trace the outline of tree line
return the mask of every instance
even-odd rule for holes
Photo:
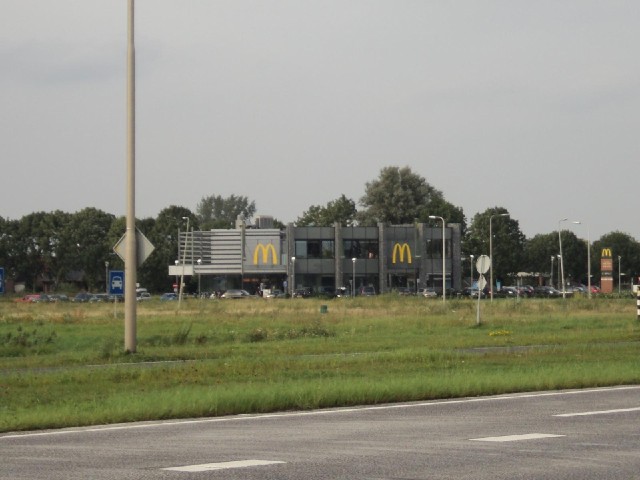
[[[373,225],[380,223],[395,225],[422,223],[439,226],[430,216],[443,217],[447,223],[460,223],[462,228],[463,272],[471,270],[471,257],[489,253],[489,235],[490,223],[493,239],[494,277],[505,284],[513,281],[513,275],[519,272],[533,272],[548,275],[557,263],[553,260],[559,253],[559,234],[562,238],[565,278],[576,283],[587,283],[587,241],[578,238],[573,229],[565,229],[528,238],[521,232],[518,220],[510,216],[507,208],[493,207],[475,215],[468,224],[462,209],[448,202],[442,193],[409,167],[384,167],[377,178],[365,184],[365,193],[357,203],[344,195],[323,205],[312,205],[293,222],[298,226]],[[6,279],[24,283],[30,292],[45,283],[55,290],[81,288],[94,291],[105,287],[106,269],[123,269],[123,262],[113,251],[113,247],[125,232],[126,220],[94,208],[86,208],[76,213],[57,211],[32,213],[14,221],[0,217],[0,267],[4,267]],[[170,206],[162,210],[156,218],[138,219],[137,226],[156,248],[138,271],[138,281],[153,291],[169,290],[173,281],[167,274],[167,267],[178,258],[178,235],[186,226],[183,218],[187,216],[193,229],[234,228],[237,217],[249,221],[256,213],[256,204],[245,196],[233,195],[226,197],[213,195],[202,198],[194,211],[180,206]],[[592,283],[599,282],[601,248],[610,248],[614,257],[614,278],[618,278],[618,265],[626,283],[640,273],[640,243],[628,234],[616,231],[603,236],[590,244]],[[275,219],[276,227],[283,227],[282,223]]]

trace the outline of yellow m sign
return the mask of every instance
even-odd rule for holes
[[[392,253],[392,264],[396,264],[398,255],[400,263],[404,263],[405,253],[407,257],[407,262],[405,263],[412,264],[412,259],[410,246],[406,243],[401,244],[395,243]]]
[[[612,256],[612,250],[609,248],[603,248],[601,252],[601,257],[606,258],[611,258]]]
[[[256,265],[258,264],[259,254],[262,253],[262,263],[264,264],[268,263],[269,252],[271,253],[272,259],[272,264],[275,265],[277,264],[277,256],[276,252],[275,247],[271,244],[264,245],[260,243],[258,243],[254,250],[253,259],[253,264]]]

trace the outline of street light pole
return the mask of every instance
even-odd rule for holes
[[[445,221],[443,217],[439,216],[430,215],[429,218],[432,219],[437,219],[441,220],[442,224],[442,294],[443,302],[446,302],[446,254],[445,256],[446,251],[445,230]]]
[[[493,277],[493,268],[494,262],[492,250],[492,237],[493,239],[492,230],[492,219],[495,217],[504,217],[510,215],[507,213],[502,213],[500,214],[495,214],[490,216],[489,229],[489,247],[490,269],[490,300],[493,301],[494,291],[493,293],[494,288]]]
[[[187,226],[185,236],[185,244],[183,249],[182,264],[182,270],[179,289],[178,306],[178,310],[180,307],[183,294],[184,283],[185,269],[186,257],[186,253],[188,241],[189,228],[190,218],[188,217],[182,217],[183,220],[187,219]]]
[[[618,256],[618,293],[620,296],[621,290],[621,256]]]
[[[292,300],[294,298],[295,290],[295,265],[296,257],[292,255],[291,259],[292,265],[292,279],[291,292],[291,296]]]
[[[353,263],[352,270],[352,298],[355,297],[355,276],[356,264],[357,258],[353,257],[355,258],[352,258],[352,265]]]
[[[553,287],[553,276],[554,264],[555,256],[553,255],[551,255],[551,262],[550,281],[550,286]]]
[[[198,298],[200,301],[201,297],[201,278],[200,267],[202,263],[202,259],[200,257],[197,261],[198,269]]]
[[[472,254],[470,254],[470,288],[472,288],[473,284],[473,265],[474,255]]]
[[[559,247],[559,256],[561,275],[562,295],[564,300],[566,297],[565,284],[564,273],[562,245],[561,228],[560,224],[563,222],[569,220],[566,218],[558,220],[558,225]]]
[[[587,284],[588,292],[588,298],[591,298],[592,293],[591,292],[591,267],[590,244],[590,230],[588,226],[587,227],[587,256],[588,280],[588,286]],[[578,224],[582,225],[582,222],[578,221],[574,221],[571,223]]]

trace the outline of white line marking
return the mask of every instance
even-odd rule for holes
[[[545,434],[535,433],[530,434],[512,435],[505,436],[491,437],[469,439],[472,441],[499,442],[507,442],[516,441],[531,440],[547,438],[552,438],[563,437],[566,435]]]
[[[260,466],[264,466],[276,464],[282,464],[287,462],[279,461],[255,460],[245,460],[241,461],[235,461],[216,463],[205,464],[176,467],[165,468],[161,470],[188,472],[201,472],[226,469],[241,468]]]
[[[600,415],[620,413],[638,411],[640,411],[640,407],[634,407],[636,408],[617,409],[613,410],[595,411],[575,413],[557,414],[553,416],[557,417],[568,417],[585,416]]]
[[[635,386],[609,387],[591,389],[518,394],[448,400],[373,406],[319,410],[296,412],[265,414],[261,415],[247,414],[223,417],[206,418],[191,420],[178,420],[147,423],[139,423],[99,426],[84,428],[73,428],[60,430],[0,435],[0,440],[41,436],[65,435],[82,433],[107,432],[117,430],[126,430],[197,424],[227,422],[308,416],[328,415],[379,410],[385,410],[447,405],[498,401],[517,400],[522,399],[596,393],[605,393],[615,391],[636,390],[640,389],[640,385]]]

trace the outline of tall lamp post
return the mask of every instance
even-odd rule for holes
[[[445,256],[446,251],[445,230],[445,221],[443,217],[439,216],[430,215],[428,219],[439,219],[442,223],[442,294],[443,302],[447,301],[446,300],[446,254]]]
[[[618,256],[618,293],[620,296],[621,290],[621,256]]]
[[[472,254],[469,255],[470,261],[470,288],[474,287],[473,286],[473,265],[474,255]]]
[[[588,283],[587,287],[588,289],[588,298],[591,298],[592,293],[591,290],[591,267],[590,244],[590,230],[588,226],[587,227],[587,265],[588,273],[587,271],[588,279],[587,277]],[[579,221],[573,221],[572,223],[580,225],[583,223]]]
[[[494,294],[493,270],[494,261],[492,251],[492,237],[493,239],[492,230],[492,219],[495,217],[505,217],[509,215],[508,213],[503,213],[499,214],[495,214],[490,216],[489,227],[489,247],[490,269],[490,299],[492,302]]]
[[[554,264],[555,256],[553,255],[551,255],[551,262],[550,281],[550,286],[553,287],[553,278]]]
[[[200,301],[201,297],[201,278],[200,267],[202,263],[202,259],[200,257],[197,261],[198,269],[198,298]]]
[[[352,298],[355,297],[355,290],[356,286],[355,281],[355,274],[357,258],[353,257],[355,258],[352,258],[352,289],[351,287],[352,293],[351,291]]]
[[[564,273],[562,245],[561,228],[561,223],[566,221],[569,219],[565,218],[559,220],[558,223],[559,248],[560,274],[561,276],[562,294],[564,300],[566,298],[565,283]]]
[[[292,279],[291,292],[291,296],[292,300],[294,298],[295,290],[295,265],[296,257],[292,255],[291,259],[292,265]]]
[[[179,289],[178,304],[178,308],[180,308],[183,294],[185,272],[186,254],[187,247],[188,241],[189,227],[190,217],[182,217],[182,219],[187,221],[187,225],[185,237],[185,244],[183,249],[182,264],[182,269]]]

